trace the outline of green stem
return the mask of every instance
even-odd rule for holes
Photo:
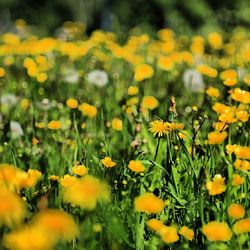
[[[157,156],[159,148],[160,142],[161,137],[158,137],[158,140],[156,149],[154,157],[154,161],[156,161]]]

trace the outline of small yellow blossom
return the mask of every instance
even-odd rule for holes
[[[105,158],[101,160],[102,164],[107,168],[111,168],[115,166],[116,166],[116,162],[113,162],[111,158],[109,157],[105,157]]]

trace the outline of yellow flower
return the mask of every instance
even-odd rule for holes
[[[201,64],[197,67],[197,71],[204,75],[208,76],[209,77],[213,78],[217,77],[218,72],[217,71],[217,70],[209,66],[204,64]]]
[[[248,218],[244,218],[246,219],[242,219],[236,222],[233,227],[233,230],[235,233],[236,234],[249,233],[250,231],[250,219]]]
[[[117,118],[115,118],[113,119],[111,124],[113,129],[120,131],[122,131],[123,126],[122,122],[123,121]]]
[[[247,74],[244,78],[243,80],[246,85],[249,86],[250,86],[250,74]]]
[[[172,59],[168,56],[160,56],[158,60],[158,64],[157,64],[160,69],[167,71],[171,71],[173,69],[174,65],[174,63]]]
[[[34,146],[38,144],[39,142],[39,141],[36,137],[32,137],[32,145]]]
[[[91,118],[95,117],[97,113],[97,108],[94,106],[87,103],[84,103],[80,105],[79,104],[78,108],[82,113],[85,116],[89,116]]]
[[[210,95],[208,96],[218,98],[220,95],[219,89],[213,87],[209,87],[206,91],[207,95]]]
[[[177,233],[177,228],[174,226],[166,226],[164,225],[159,231],[159,233],[161,237],[161,238],[164,242],[169,244],[172,243],[177,242],[179,239],[179,237]]]
[[[162,137],[163,135],[168,133],[168,125],[167,123],[162,121],[163,120],[156,120],[152,122],[150,122],[150,126],[149,131],[154,134],[154,136]]]
[[[0,78],[4,77],[6,73],[4,68],[0,67]]]
[[[189,241],[193,240],[194,235],[194,231],[186,226],[182,226],[180,230],[179,229],[179,234],[180,234],[185,238],[188,240],[191,240]]]
[[[224,85],[229,86],[233,86],[237,84],[237,79],[235,78],[228,78],[224,80],[223,83]]]
[[[138,91],[138,87],[134,86],[130,85],[132,86],[129,86],[127,93],[128,91],[128,95],[136,95],[137,94],[139,90]]]
[[[249,115],[247,111],[241,110],[242,111],[237,111],[236,113],[236,117],[242,122],[247,122],[249,118]]]
[[[152,213],[159,213],[163,210],[165,206],[164,201],[157,197],[152,193],[145,193],[135,198],[134,202],[135,208],[135,210],[139,212]]]
[[[232,233],[227,223],[223,222],[211,221],[213,222],[210,222],[204,226],[202,228],[202,233],[206,236],[209,241],[227,241],[231,239],[232,235]]]
[[[67,173],[65,176],[64,174],[64,177],[60,179],[60,183],[63,187],[67,187],[73,185],[77,179],[76,178],[76,177],[68,175]]]
[[[220,77],[222,80],[233,79],[237,79],[237,71],[233,69],[228,69],[220,73]]]
[[[26,213],[26,207],[24,202],[16,193],[12,192],[11,191],[1,187],[0,190],[0,225],[6,225],[10,227],[12,227],[21,223],[25,217]]]
[[[48,77],[46,73],[42,72],[40,74],[39,72],[36,76],[37,81],[40,83],[44,83],[47,79]]]
[[[235,148],[234,153],[238,158],[246,159],[250,159],[250,147],[246,146],[241,146],[237,145]]]
[[[19,183],[20,187],[28,188],[29,186],[29,188],[34,187],[39,179],[41,178],[42,174],[40,171],[33,169],[29,169],[26,175],[23,175],[21,179],[20,177],[20,181]]]
[[[128,168],[133,171],[136,172],[144,172],[145,168],[143,164],[142,165],[141,161],[137,161],[131,160],[129,163]]]
[[[221,34],[220,34],[216,32],[211,32],[213,33],[210,33],[208,37],[208,41],[210,45],[212,48],[217,50],[222,48],[223,42],[223,40]]]
[[[234,162],[234,165],[237,169],[242,170],[246,170],[246,171],[250,170],[250,162],[246,160],[235,159],[237,160]]]
[[[29,99],[23,98],[25,99],[22,99],[20,103],[21,107],[23,110],[27,110],[29,108],[30,104],[30,103]]]
[[[147,225],[151,230],[158,231],[164,226],[163,222],[159,220],[155,219],[151,219],[147,221]]]
[[[59,121],[53,120],[48,123],[48,128],[52,130],[56,130],[61,128],[61,122]]]
[[[225,182],[225,178],[224,178],[219,174],[218,174],[214,176],[213,181],[208,181],[206,184],[206,188],[208,191],[210,195],[217,195],[222,193],[225,192],[226,188]]]
[[[216,131],[220,131],[220,132],[228,128],[228,125],[224,122],[217,122],[214,124],[214,128]]]
[[[72,216],[63,211],[55,209],[48,209],[40,212],[33,218],[32,223],[39,228],[40,228],[49,233],[49,235],[54,235],[51,237],[53,237],[57,240],[61,240],[70,241],[75,238],[78,234],[78,229],[76,224]]]
[[[104,182],[95,177],[88,175],[85,176],[78,179],[71,185],[64,188],[63,197],[64,201],[81,207],[82,208],[90,210],[94,209],[96,206],[98,201],[108,201],[110,196],[110,190],[108,185]]]
[[[40,128],[40,129],[45,128],[46,124],[43,122],[36,122],[35,125],[35,127]]]
[[[143,81],[141,80],[147,79],[152,77],[154,73],[154,70],[150,65],[146,64],[141,64],[137,66],[136,67],[135,69],[134,80],[139,81]]]
[[[250,92],[243,90],[239,88],[235,88],[235,90],[234,88],[230,95],[233,100],[246,104],[249,104],[250,102]]]
[[[245,180],[243,176],[242,178],[241,176],[237,174],[233,174],[233,178],[232,183],[233,186],[237,186],[243,184]]]
[[[186,140],[184,139],[188,138],[189,134],[188,131],[184,130],[180,130],[182,131],[178,132],[178,135],[181,139]]]
[[[239,204],[231,204],[228,208],[228,215],[233,218],[236,219],[240,219],[244,217],[245,215],[245,211],[244,207]]]
[[[224,141],[227,136],[227,132],[225,131],[221,132],[215,131],[214,132],[210,132],[208,135],[208,144],[220,144]]]
[[[86,175],[88,172],[88,168],[83,165],[77,165],[72,167],[72,172],[77,175],[80,176]]]
[[[76,109],[78,106],[78,101],[77,100],[73,98],[69,98],[68,100],[67,98],[66,104],[68,107],[72,109]]]
[[[170,131],[175,130],[182,130],[184,128],[184,124],[182,123],[167,123],[168,128]]]
[[[116,162],[113,162],[111,158],[109,157],[105,157],[105,158],[101,160],[102,164],[107,168],[111,168],[115,166],[116,166]]]
[[[21,228],[17,231],[14,231],[9,233],[4,236],[3,243],[6,248],[12,250],[25,250],[29,249],[36,250],[52,250],[54,247],[56,243],[54,239],[53,234],[52,235],[45,231],[40,228],[39,228],[32,226],[26,226]]]
[[[142,108],[144,109],[148,109],[152,110],[156,108],[157,108],[158,104],[158,100],[155,97],[151,96],[144,96],[142,100]]]

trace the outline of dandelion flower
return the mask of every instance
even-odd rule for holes
[[[176,242],[179,240],[179,237],[177,233],[177,228],[174,226],[166,226],[164,225],[159,231],[159,233],[161,237],[161,238],[164,242],[168,244]]]
[[[78,109],[82,112],[83,116],[89,116],[91,118],[95,117],[97,113],[97,109],[94,105],[90,105],[90,104],[84,102],[83,104],[82,102],[82,104],[78,106]]]
[[[106,72],[101,70],[94,70],[89,73],[88,72],[87,78],[88,82],[94,85],[101,87],[103,87],[108,84],[108,76]]]
[[[145,109],[153,110],[153,109],[157,108],[157,107],[159,103],[157,99],[155,97],[151,96],[144,96],[142,100],[142,108]]]
[[[91,210],[95,208],[97,204],[97,202],[108,201],[110,196],[110,193],[109,186],[104,182],[95,177],[88,175],[85,176],[80,178],[76,180],[73,184],[64,188],[63,197],[64,201],[65,201],[78,206],[85,209]]]
[[[130,86],[129,87],[127,92],[129,96],[130,95],[133,96],[131,95],[136,95],[138,92],[139,91],[138,87],[132,85]]]
[[[20,224],[23,220],[26,214],[26,207],[24,201],[15,193],[8,190],[4,188],[0,188],[0,225],[6,225],[10,227]]]
[[[243,176],[242,178],[241,176],[237,174],[233,174],[232,184],[233,186],[237,186],[243,184],[245,180]]]
[[[249,233],[250,231],[250,218],[244,218],[246,219],[242,219],[236,222],[233,226],[233,230],[235,233],[236,234]]]
[[[123,125],[122,120],[118,119],[119,118],[114,118],[111,123],[112,128],[118,131],[122,131]]]
[[[78,106],[78,101],[77,100],[73,98],[69,98],[68,100],[67,98],[66,105],[71,109],[76,109]]]
[[[163,210],[165,205],[163,200],[162,200],[156,196],[152,193],[145,193],[135,198],[134,202],[135,206],[135,210],[139,212],[152,213],[159,213]]]
[[[136,66],[135,70],[134,79],[136,81],[141,81],[145,79],[151,78],[153,76],[154,72],[154,70],[150,65],[146,64],[141,64],[137,66]]]
[[[73,185],[76,180],[77,180],[76,177],[68,175],[67,173],[62,179],[61,177],[60,183],[63,187],[67,187]]]
[[[113,160],[109,157],[105,157],[105,158],[101,160],[102,164],[107,168],[111,168],[117,165],[116,164],[116,163],[112,161]]]
[[[162,137],[165,133],[166,135],[168,131],[168,125],[167,123],[162,121],[163,120],[156,120],[152,122],[150,122],[150,126],[149,131],[154,134],[154,136]]]
[[[36,226],[43,229],[45,231],[57,239],[62,239],[66,241],[69,241],[75,238],[78,234],[78,229],[76,224],[72,216],[63,211],[55,209],[48,209],[42,211],[35,215],[35,216],[32,221],[32,223]]]
[[[159,220],[155,219],[151,219],[147,221],[147,225],[151,230],[158,231],[164,226],[163,222]]]
[[[61,128],[61,126],[62,126],[60,121],[53,120],[48,123],[48,128],[52,130],[56,130]]]
[[[244,207],[239,204],[231,204],[228,208],[228,215],[231,217],[235,219],[239,219],[243,218],[245,214],[245,210]]]
[[[202,228],[202,233],[206,236],[209,241],[227,241],[231,239],[232,235],[232,233],[227,223],[223,222],[211,221],[213,222],[210,222],[204,226]]]
[[[206,94],[210,96],[211,97],[213,97],[218,98],[220,95],[219,89],[213,87],[209,87],[206,91]]]
[[[191,240],[189,241],[193,240],[194,236],[194,231],[186,226],[182,226],[180,230],[179,229],[179,234],[180,234],[185,238],[188,240]]]

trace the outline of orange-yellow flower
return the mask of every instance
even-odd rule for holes
[[[213,87],[209,87],[206,91],[207,95],[210,95],[208,96],[218,98],[220,95],[219,89]]]
[[[72,172],[77,175],[80,176],[86,175],[88,172],[88,168],[83,165],[77,165],[72,167]]]
[[[225,192],[226,188],[225,182],[225,178],[220,175],[221,174],[216,174],[213,179],[213,181],[208,181],[206,184],[206,188],[208,191],[210,195],[217,195],[222,193]]]
[[[239,234],[246,233],[250,232],[250,219],[248,218],[244,218],[246,219],[242,219],[236,222],[233,227],[233,232],[234,230],[235,234]]]
[[[137,161],[131,160],[129,163],[128,168],[133,171],[136,172],[144,172],[145,168],[141,161]]]
[[[249,118],[249,115],[247,111],[241,110],[236,112],[236,117],[242,122],[247,122]]]
[[[213,222],[210,222],[204,226],[202,228],[202,233],[206,236],[209,241],[227,241],[231,239],[232,235],[232,233],[227,223],[223,222],[211,221]]]
[[[134,202],[135,206],[135,210],[139,212],[152,213],[159,213],[163,210],[165,205],[163,200],[162,200],[156,196],[152,193],[145,193],[135,198]]]
[[[118,131],[122,131],[123,125],[122,120],[118,119],[119,118],[114,118],[111,123],[112,128]]]
[[[78,108],[82,113],[85,116],[87,116],[91,118],[95,117],[97,113],[97,108],[93,105],[91,105],[87,103],[82,103],[82,104],[78,106]]]
[[[243,176],[242,178],[241,176],[237,174],[233,174],[232,184],[233,186],[237,186],[243,184],[245,180]]]
[[[233,100],[246,104],[249,104],[250,102],[250,92],[243,90],[239,88],[235,88],[231,93],[230,95]]]
[[[174,226],[166,226],[164,225],[159,231],[159,233],[161,237],[161,238],[164,242],[168,244],[176,242],[179,240],[179,237],[177,233],[177,228]]]
[[[80,207],[85,209],[90,210],[94,209],[99,201],[108,201],[110,196],[110,190],[108,185],[104,182],[95,177],[88,175],[85,176],[80,178],[75,181],[72,185],[64,187],[63,198],[65,202],[68,202],[74,205],[80,206]]]
[[[158,231],[164,226],[163,222],[159,220],[155,219],[151,219],[147,221],[147,225],[151,230]]]
[[[193,240],[194,235],[194,231],[186,226],[182,226],[180,230],[179,229],[179,234],[180,234],[185,238],[188,240],[191,240],[189,241]]]
[[[144,96],[142,100],[142,108],[144,109],[148,109],[152,110],[156,108],[157,108],[158,104],[158,100],[155,97],[151,96]]]
[[[61,128],[61,122],[59,121],[53,120],[48,123],[48,128],[52,130],[56,130]]]
[[[246,160],[235,159],[237,160],[234,162],[234,165],[237,169],[242,170],[246,170],[246,171],[250,170],[250,162]]]
[[[107,168],[111,168],[115,166],[116,166],[116,162],[113,162],[111,158],[109,157],[105,157],[105,158],[101,160],[102,164]]]
[[[130,85],[132,86],[129,86],[128,91],[127,90],[128,95],[136,95],[137,94],[139,90],[138,91],[138,87],[134,86]]]
[[[143,81],[141,80],[147,79],[152,77],[154,73],[154,70],[150,65],[146,64],[141,64],[137,66],[136,67],[135,69],[134,80],[139,81]]]
[[[227,132],[225,131],[221,132],[215,131],[214,132],[210,132],[208,135],[208,144],[219,144],[223,142],[226,138],[227,136]]]
[[[156,120],[152,122],[150,122],[150,126],[149,131],[153,133],[155,137],[156,136],[161,137],[165,134],[167,134],[168,130],[168,123],[164,122],[161,120]]]
[[[66,104],[68,107],[72,109],[76,109],[78,106],[78,101],[77,100],[73,98],[69,98],[68,100],[67,98]]]
[[[0,188],[0,225],[6,225],[10,227],[20,224],[23,220],[26,214],[26,207],[24,202],[16,193],[12,192],[9,190],[4,188]]]
[[[228,215],[233,218],[236,219],[240,219],[244,217],[245,215],[245,211],[244,207],[239,204],[231,204],[228,208]]]

